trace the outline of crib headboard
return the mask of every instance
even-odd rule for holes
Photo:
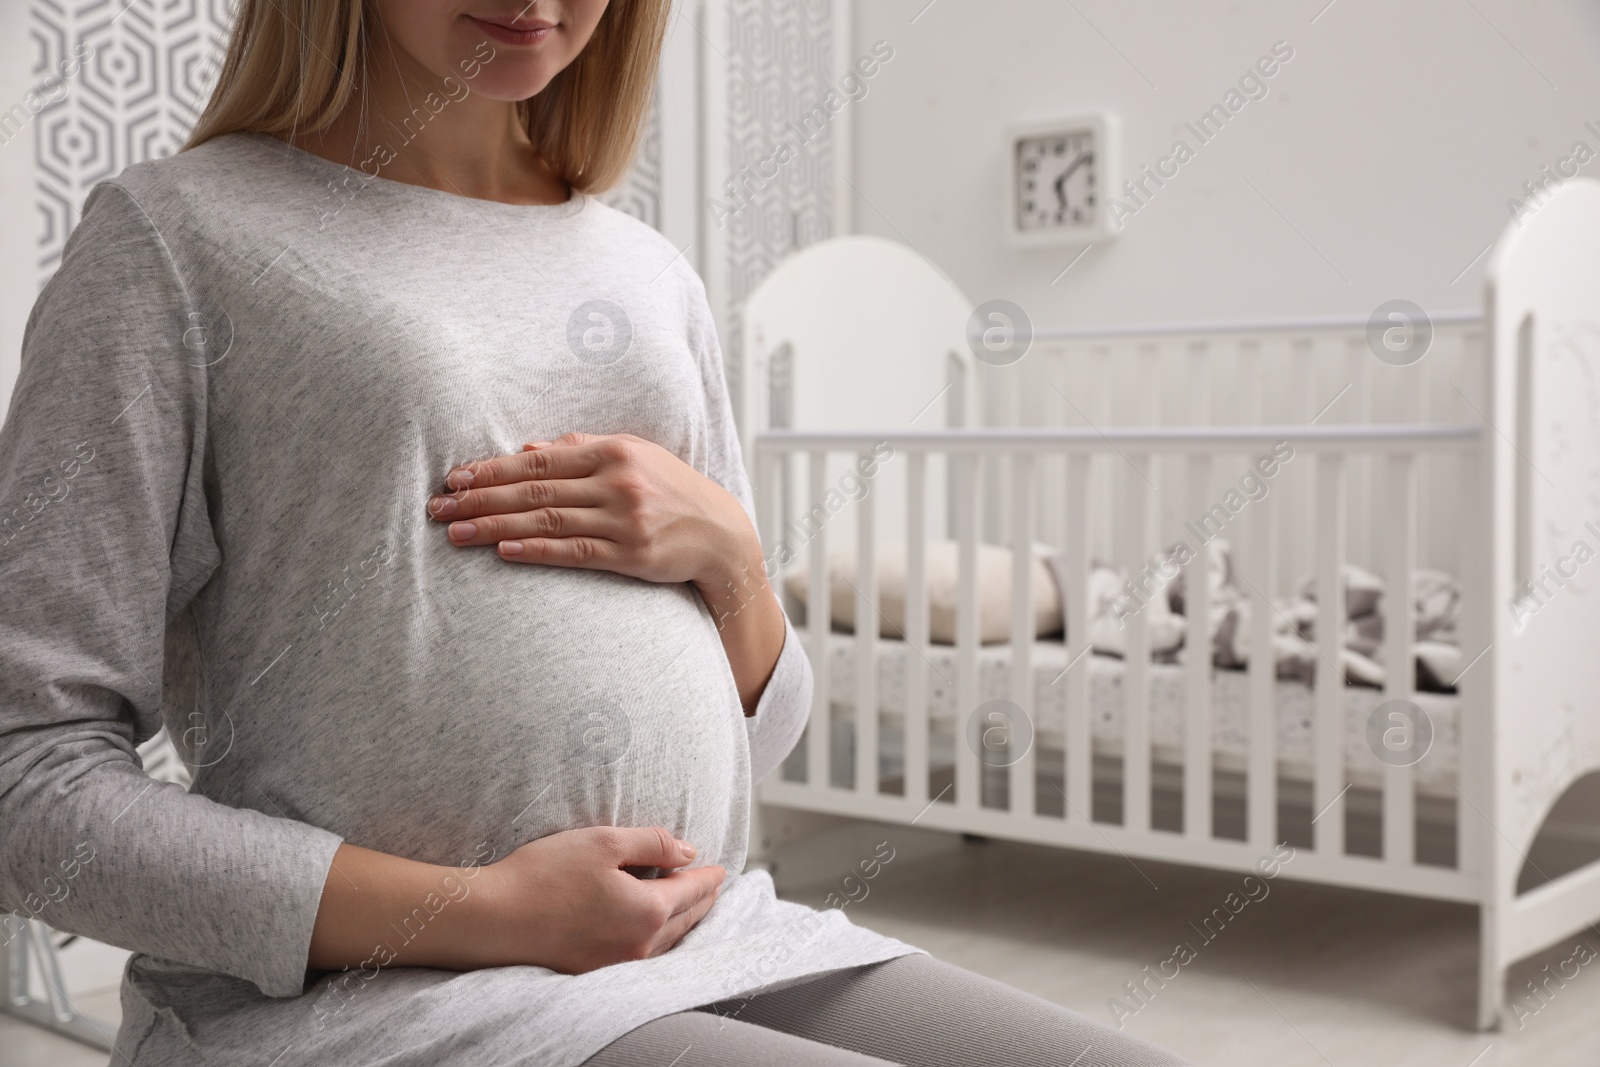
[[[1509,227],[1489,263],[1486,294],[1492,350],[1485,417],[1493,426],[1486,484],[1492,500],[1488,558],[1493,587],[1491,622],[1480,642],[1497,647],[1493,686],[1498,734],[1490,746],[1497,759],[1512,761],[1496,779],[1516,784],[1494,801],[1496,827],[1523,851],[1545,813],[1543,800],[1600,762],[1600,452],[1600,180],[1568,180],[1532,215]]]
[[[970,368],[971,358],[963,337],[973,306],[954,284],[925,259],[904,245],[875,236],[853,235],[816,242],[782,262],[750,296],[743,308],[744,341],[750,370],[744,377],[744,411],[751,435],[761,429],[798,425],[819,429],[905,428],[926,429],[965,423],[968,412],[944,403],[929,407],[950,380],[952,359],[958,376]]]
[[[874,236],[854,235],[817,242],[782,262],[750,296],[743,310],[742,447],[748,462],[755,465],[754,435],[768,429],[911,431],[965,426],[973,423],[972,355],[965,338],[973,307],[960,290],[924,258],[902,244]],[[877,465],[869,479],[882,503],[882,521],[888,530],[903,529],[903,473],[891,461]],[[768,551],[816,506],[799,485],[776,519],[777,530],[762,530]],[[830,457],[819,500],[830,491],[850,497],[867,485],[852,474],[849,456]],[[848,543],[854,531],[853,509],[844,507],[827,515],[836,544]],[[948,508],[945,482],[935,477],[929,500],[936,513]],[[750,475],[759,488],[764,472],[752,468]]]

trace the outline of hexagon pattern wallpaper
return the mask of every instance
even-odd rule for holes
[[[37,263],[41,287],[56,266],[88,190],[101,179],[115,175],[133,163],[169,155],[181,147],[215,85],[237,2],[230,0],[31,0],[29,30],[34,50],[33,73],[42,78],[77,56],[85,57],[75,76],[78,84],[48,103],[32,126],[36,152],[35,202],[38,220]],[[655,109],[629,180],[600,199],[655,226],[660,215],[660,113]]]
[[[118,173],[130,164],[176,152],[196,119],[214,83],[231,22],[232,4],[227,0],[87,0],[31,0],[29,31],[35,48],[34,71],[42,78],[75,55],[86,56],[77,75],[78,85],[47,105],[33,125],[36,153],[35,201],[38,217],[38,263],[41,286],[58,262],[66,239],[76,223],[82,201],[95,182]]]

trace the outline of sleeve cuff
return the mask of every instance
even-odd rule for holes
[[[270,903],[292,918],[293,935],[275,946],[269,941],[252,966],[244,960],[239,961],[248,969],[243,975],[269,997],[290,998],[301,996],[305,992],[310,945],[323,891],[332,872],[333,857],[343,840],[338,834],[307,825],[301,863],[291,882],[281,887],[282,899]]]
[[[785,638],[782,650],[753,714],[745,719],[749,742],[752,782],[758,783],[784,760],[796,745],[806,726],[813,698],[813,675],[811,665],[800,639],[791,622],[785,617]]]

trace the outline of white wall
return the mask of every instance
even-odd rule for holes
[[[1599,153],[1600,120],[1600,4],[1543,0],[1339,0],[1318,16],[1328,0],[1137,2],[1097,0],[863,0],[855,6],[855,53],[884,38],[896,53],[855,113],[856,230],[906,240],[944,269],[974,302],[1005,296],[1045,327],[1367,313],[1386,300],[1404,296],[1431,311],[1479,306],[1485,257],[1471,263],[1511,219],[1505,201],[1582,139]],[[1000,128],[1008,122],[1108,108],[1122,117],[1124,175],[1166,154],[1183,127],[1218,100],[1277,40],[1287,40],[1295,55],[1270,81],[1266,99],[1248,104],[1108,244],[1098,245],[1053,285],[1078,250],[1016,251],[1003,243],[997,205],[1006,176]]]

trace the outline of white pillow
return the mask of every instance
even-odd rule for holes
[[[979,543],[976,556],[980,643],[989,644],[1010,640],[1012,569],[1012,551],[1004,547]],[[924,574],[932,643],[954,644],[958,587],[958,544],[951,540],[935,540],[926,543]],[[883,541],[876,546],[879,593],[879,636],[905,638],[906,550],[905,541]],[[1036,636],[1059,634],[1064,626],[1060,594],[1042,556],[1054,551],[1044,544],[1033,544],[1030,588]],[[831,593],[831,616],[834,629],[854,633],[857,573],[855,548],[832,549],[828,556]],[[798,603],[805,606],[809,590],[808,568],[801,566],[784,576],[784,587]]]

